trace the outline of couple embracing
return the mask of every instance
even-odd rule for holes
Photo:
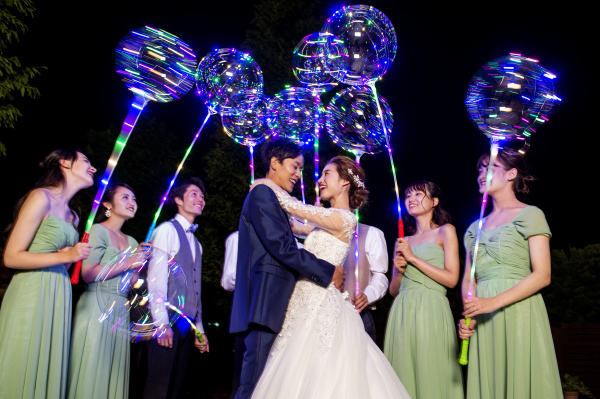
[[[364,330],[363,323],[346,293],[340,293],[344,276],[343,265],[356,225],[356,218],[350,209],[358,208],[369,194],[364,185],[364,171],[347,157],[335,157],[327,164],[319,181],[322,198],[330,202],[331,208],[306,205],[289,195],[300,176],[304,161],[299,147],[283,139],[263,144],[262,159],[267,174],[266,178],[257,181],[245,200],[241,215],[236,280],[230,331],[242,335],[245,345],[240,385],[235,399],[256,398],[405,398],[409,396],[383,354]],[[293,234],[306,236],[303,250],[297,247]]]

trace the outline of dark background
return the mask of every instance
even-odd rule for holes
[[[396,2],[371,0],[370,4],[384,12],[395,27],[399,47],[393,65],[377,86],[379,93],[387,100],[395,116],[391,140],[400,187],[419,179],[429,179],[441,186],[460,239],[470,223],[478,217],[480,198],[477,190],[475,165],[479,156],[489,148],[488,139],[469,122],[463,103],[470,76],[486,62],[514,51],[535,59],[559,77],[561,108],[533,138],[527,158],[537,179],[528,202],[544,210],[553,233],[552,248],[567,251],[599,242],[596,202],[597,139],[594,95],[597,81],[593,58],[597,45],[589,9],[572,2],[555,9],[541,2],[448,4],[441,7],[429,2],[406,6]],[[129,30],[145,25],[161,28],[180,37],[193,48],[199,59],[215,48],[230,47],[241,48],[253,20],[257,22],[256,4],[262,4],[261,13],[274,20],[285,14],[280,1],[150,1],[89,2],[38,2],[34,18],[26,20],[29,30],[14,48],[23,65],[48,67],[34,82],[43,94],[37,99],[17,102],[23,116],[15,130],[2,129],[0,139],[8,148],[7,156],[0,157],[2,187],[0,225],[4,226],[12,220],[12,207],[31,186],[37,177],[37,163],[56,146],[73,145],[84,149],[101,174],[133,96],[115,74],[114,47]],[[223,133],[218,117],[213,117],[193,150],[181,175],[195,174],[206,181],[208,192],[207,204],[198,235],[205,248],[204,284],[205,324],[214,351],[201,359],[197,371],[210,377],[200,379],[194,394],[203,395],[215,387],[227,387],[231,374],[230,339],[226,333],[230,295],[218,287],[225,237],[234,230],[249,178],[247,149],[237,145]],[[194,89],[183,98],[169,104],[148,104],[112,178],[126,180],[137,190],[140,213],[124,230],[141,242],[168,181],[207,111]],[[363,156],[361,163],[367,174],[367,185],[371,193],[369,206],[364,212],[362,221],[384,230],[390,248],[396,236],[397,217],[393,182],[387,153]],[[279,55],[291,65],[292,50],[302,37],[314,32],[293,27],[293,17],[270,32],[263,30],[265,38],[288,33],[286,27],[301,33],[289,39],[289,53]],[[334,2],[304,3],[319,26],[343,4]],[[391,298],[385,298],[378,310],[380,342]],[[321,161],[338,152],[323,130]],[[307,193],[312,193],[312,152],[307,153]],[[86,220],[94,187],[82,205],[82,220]],[[247,50],[265,70],[264,58],[249,46]],[[270,96],[284,87],[273,84],[264,90]],[[132,376],[133,398],[138,387],[135,372]],[[132,358],[132,363],[143,367],[143,360]],[[451,300],[459,295],[456,289],[448,293]],[[255,158],[260,176],[259,157]],[[297,85],[292,77],[287,83]]]

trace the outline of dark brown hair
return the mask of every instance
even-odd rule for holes
[[[78,153],[82,153],[81,150],[74,148],[58,148],[53,151],[44,158],[39,164],[42,172],[32,189],[19,199],[14,209],[14,220],[16,220],[22,206],[32,191],[39,188],[54,187],[59,187],[63,185],[65,181],[65,177],[62,171],[60,163],[61,160],[74,161],[78,160]],[[78,215],[77,199],[74,195],[69,202],[68,206],[74,218],[73,223],[77,219]],[[7,226],[5,232],[10,231],[14,225],[14,222]]]
[[[496,159],[504,168],[507,171],[513,168],[517,170],[517,175],[513,183],[513,190],[517,199],[521,200],[525,198],[530,191],[530,184],[536,179],[529,171],[524,155],[515,149],[509,148],[505,148],[498,151],[498,154]],[[477,165],[477,170],[487,167],[489,163],[490,153],[489,150],[479,158]]]
[[[438,198],[438,203],[434,208],[431,222],[432,226],[441,226],[451,222],[450,214],[442,207],[442,191],[435,183],[425,180],[414,182],[407,186],[404,192],[405,197],[410,193],[414,191],[420,191],[426,194],[430,199]],[[412,235],[416,233],[416,219],[410,215],[406,209],[403,209],[402,216],[406,232],[408,235]]]
[[[126,183],[114,183],[116,184],[109,185],[106,189],[101,202],[96,218],[96,223],[100,223],[108,219],[105,213],[107,209],[104,205],[104,202],[110,202],[114,207],[114,197],[118,188],[121,187],[125,188],[129,190],[133,193],[133,189]]]
[[[369,192],[364,186],[366,174],[362,168],[349,158],[344,156],[337,156],[329,160],[328,164],[334,164],[341,179],[346,180],[350,182],[350,187],[348,192],[349,200],[349,205],[351,209],[355,209],[360,208],[365,205]],[[362,183],[363,187],[359,187],[358,181]]]
[[[283,164],[284,160],[288,158],[294,159],[303,154],[302,153],[301,148],[294,143],[286,139],[281,138],[263,143],[261,150],[261,160],[265,173],[268,174],[272,157],[276,157],[279,163]]]
[[[206,196],[206,193],[204,185],[201,179],[196,177],[192,177],[182,181],[175,186],[170,193],[169,198],[172,203],[175,204],[175,198],[179,198],[183,200],[183,197],[189,186],[194,185],[198,187],[201,191],[204,196]]]

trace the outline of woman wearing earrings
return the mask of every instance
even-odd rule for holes
[[[462,340],[470,337],[467,390],[467,398],[563,398],[555,353],[546,309],[539,290],[548,285],[551,277],[551,264],[549,240],[551,233],[543,213],[539,208],[525,204],[520,200],[529,190],[529,183],[534,179],[527,171],[524,156],[511,148],[499,151],[493,166],[492,181],[487,193],[492,197],[493,209],[485,219],[482,227],[476,265],[473,297],[468,298],[472,260],[476,239],[478,221],[471,224],[464,238],[467,253],[462,288],[464,303],[463,316],[473,318],[469,326],[465,326],[463,319],[459,324],[459,335]],[[478,161],[478,183],[481,194],[485,190],[490,154],[486,152]]]
[[[332,283],[325,289],[306,277],[302,277],[297,281],[288,305],[283,325],[272,347],[265,366],[251,398],[267,399],[272,398],[318,398],[395,399],[410,398],[384,355],[365,331],[363,322],[347,294],[337,290]],[[306,236],[303,249],[335,265],[343,265],[356,225],[356,216],[350,211],[361,206],[366,200],[368,193],[365,187],[365,171],[348,157],[339,156],[331,159],[325,167],[319,180],[321,198],[331,203],[331,209],[306,205],[289,195],[287,191],[270,179],[256,180],[255,185],[264,184],[273,190],[282,208],[288,213],[300,220],[307,220],[309,224],[303,225],[293,221],[292,231]],[[292,185],[285,179],[282,185],[291,189]]]
[[[81,151],[58,149],[48,155],[40,165],[43,170],[42,175],[31,191],[21,199],[16,208],[17,215],[4,251],[4,265],[17,270],[5,294],[0,313],[0,398],[63,398],[66,393],[67,369],[68,364],[71,321],[71,286],[67,270],[71,263],[86,259],[90,251],[90,244],[77,242],[79,238],[76,228],[79,219],[73,208],[73,197],[79,190],[90,187],[96,170]]]
[[[450,223],[450,216],[441,206],[441,189],[429,180],[411,183],[405,190],[405,209],[409,215],[403,215],[408,236],[397,240],[395,251],[393,276],[389,288],[391,295],[396,297],[391,308],[386,330],[384,352],[412,398],[464,398],[461,367],[458,363],[458,349],[453,318],[446,295],[446,289],[456,286],[459,276],[458,240],[455,229]]]
[[[118,285],[126,270],[139,267],[146,257],[143,251],[115,267],[109,267],[105,269],[105,265],[117,254],[137,246],[136,240],[120,231],[124,222],[134,217],[137,210],[137,202],[131,187],[126,184],[117,184],[107,188],[99,212],[97,223],[91,227],[89,241],[92,246],[91,254],[82,264],[82,277],[87,286],[78,303],[74,318],[67,393],[67,398],[96,398],[100,399],[127,398],[129,387],[129,337],[125,331],[112,331],[113,324],[109,321],[100,322],[103,312],[98,303],[97,291],[101,290],[112,302],[121,303],[127,299],[116,294]],[[122,320],[126,327],[130,320]]]

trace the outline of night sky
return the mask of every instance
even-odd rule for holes
[[[551,9],[539,2],[525,2],[488,5],[434,7],[430,2],[404,7],[397,2],[375,1],[369,3],[384,12],[395,26],[398,40],[398,51],[393,65],[377,86],[394,112],[394,126],[391,138],[400,186],[418,179],[432,180],[440,185],[460,238],[479,211],[475,164],[478,158],[488,147],[488,140],[469,120],[463,104],[467,85],[472,74],[486,61],[515,52],[540,60],[542,65],[557,75],[563,101],[560,109],[532,139],[528,160],[538,180],[528,202],[538,206],[545,212],[554,235],[553,248],[579,247],[600,241],[595,229],[598,221],[593,194],[597,154],[594,109],[595,73],[589,50],[597,48],[588,10],[575,8],[566,2],[560,9]],[[14,202],[30,188],[37,175],[37,164],[48,152],[60,145],[84,146],[89,129],[101,130],[121,125],[133,97],[115,73],[114,49],[121,37],[131,30],[146,25],[163,29],[178,36],[193,48],[199,59],[216,47],[240,47],[251,20],[254,2],[158,1],[124,1],[89,2],[84,11],[80,2],[38,2],[35,17],[27,22],[30,29],[11,53],[19,54],[24,65],[45,65],[48,69],[34,81],[43,93],[38,99],[22,101],[19,106],[24,115],[16,130],[2,130],[1,139],[8,148],[8,156],[0,158],[3,182],[1,222],[3,226],[10,221]],[[366,169],[371,197],[364,221],[383,229],[390,242],[394,240],[396,220],[393,184],[387,153],[363,156],[361,164]],[[149,104],[144,112],[166,123],[168,129],[181,133],[182,140],[188,143],[207,111],[193,90],[182,99],[168,104]],[[331,15],[342,3],[327,2],[319,8],[320,15]],[[195,146],[211,146],[205,135]],[[193,151],[188,161],[192,165],[199,162]]]

